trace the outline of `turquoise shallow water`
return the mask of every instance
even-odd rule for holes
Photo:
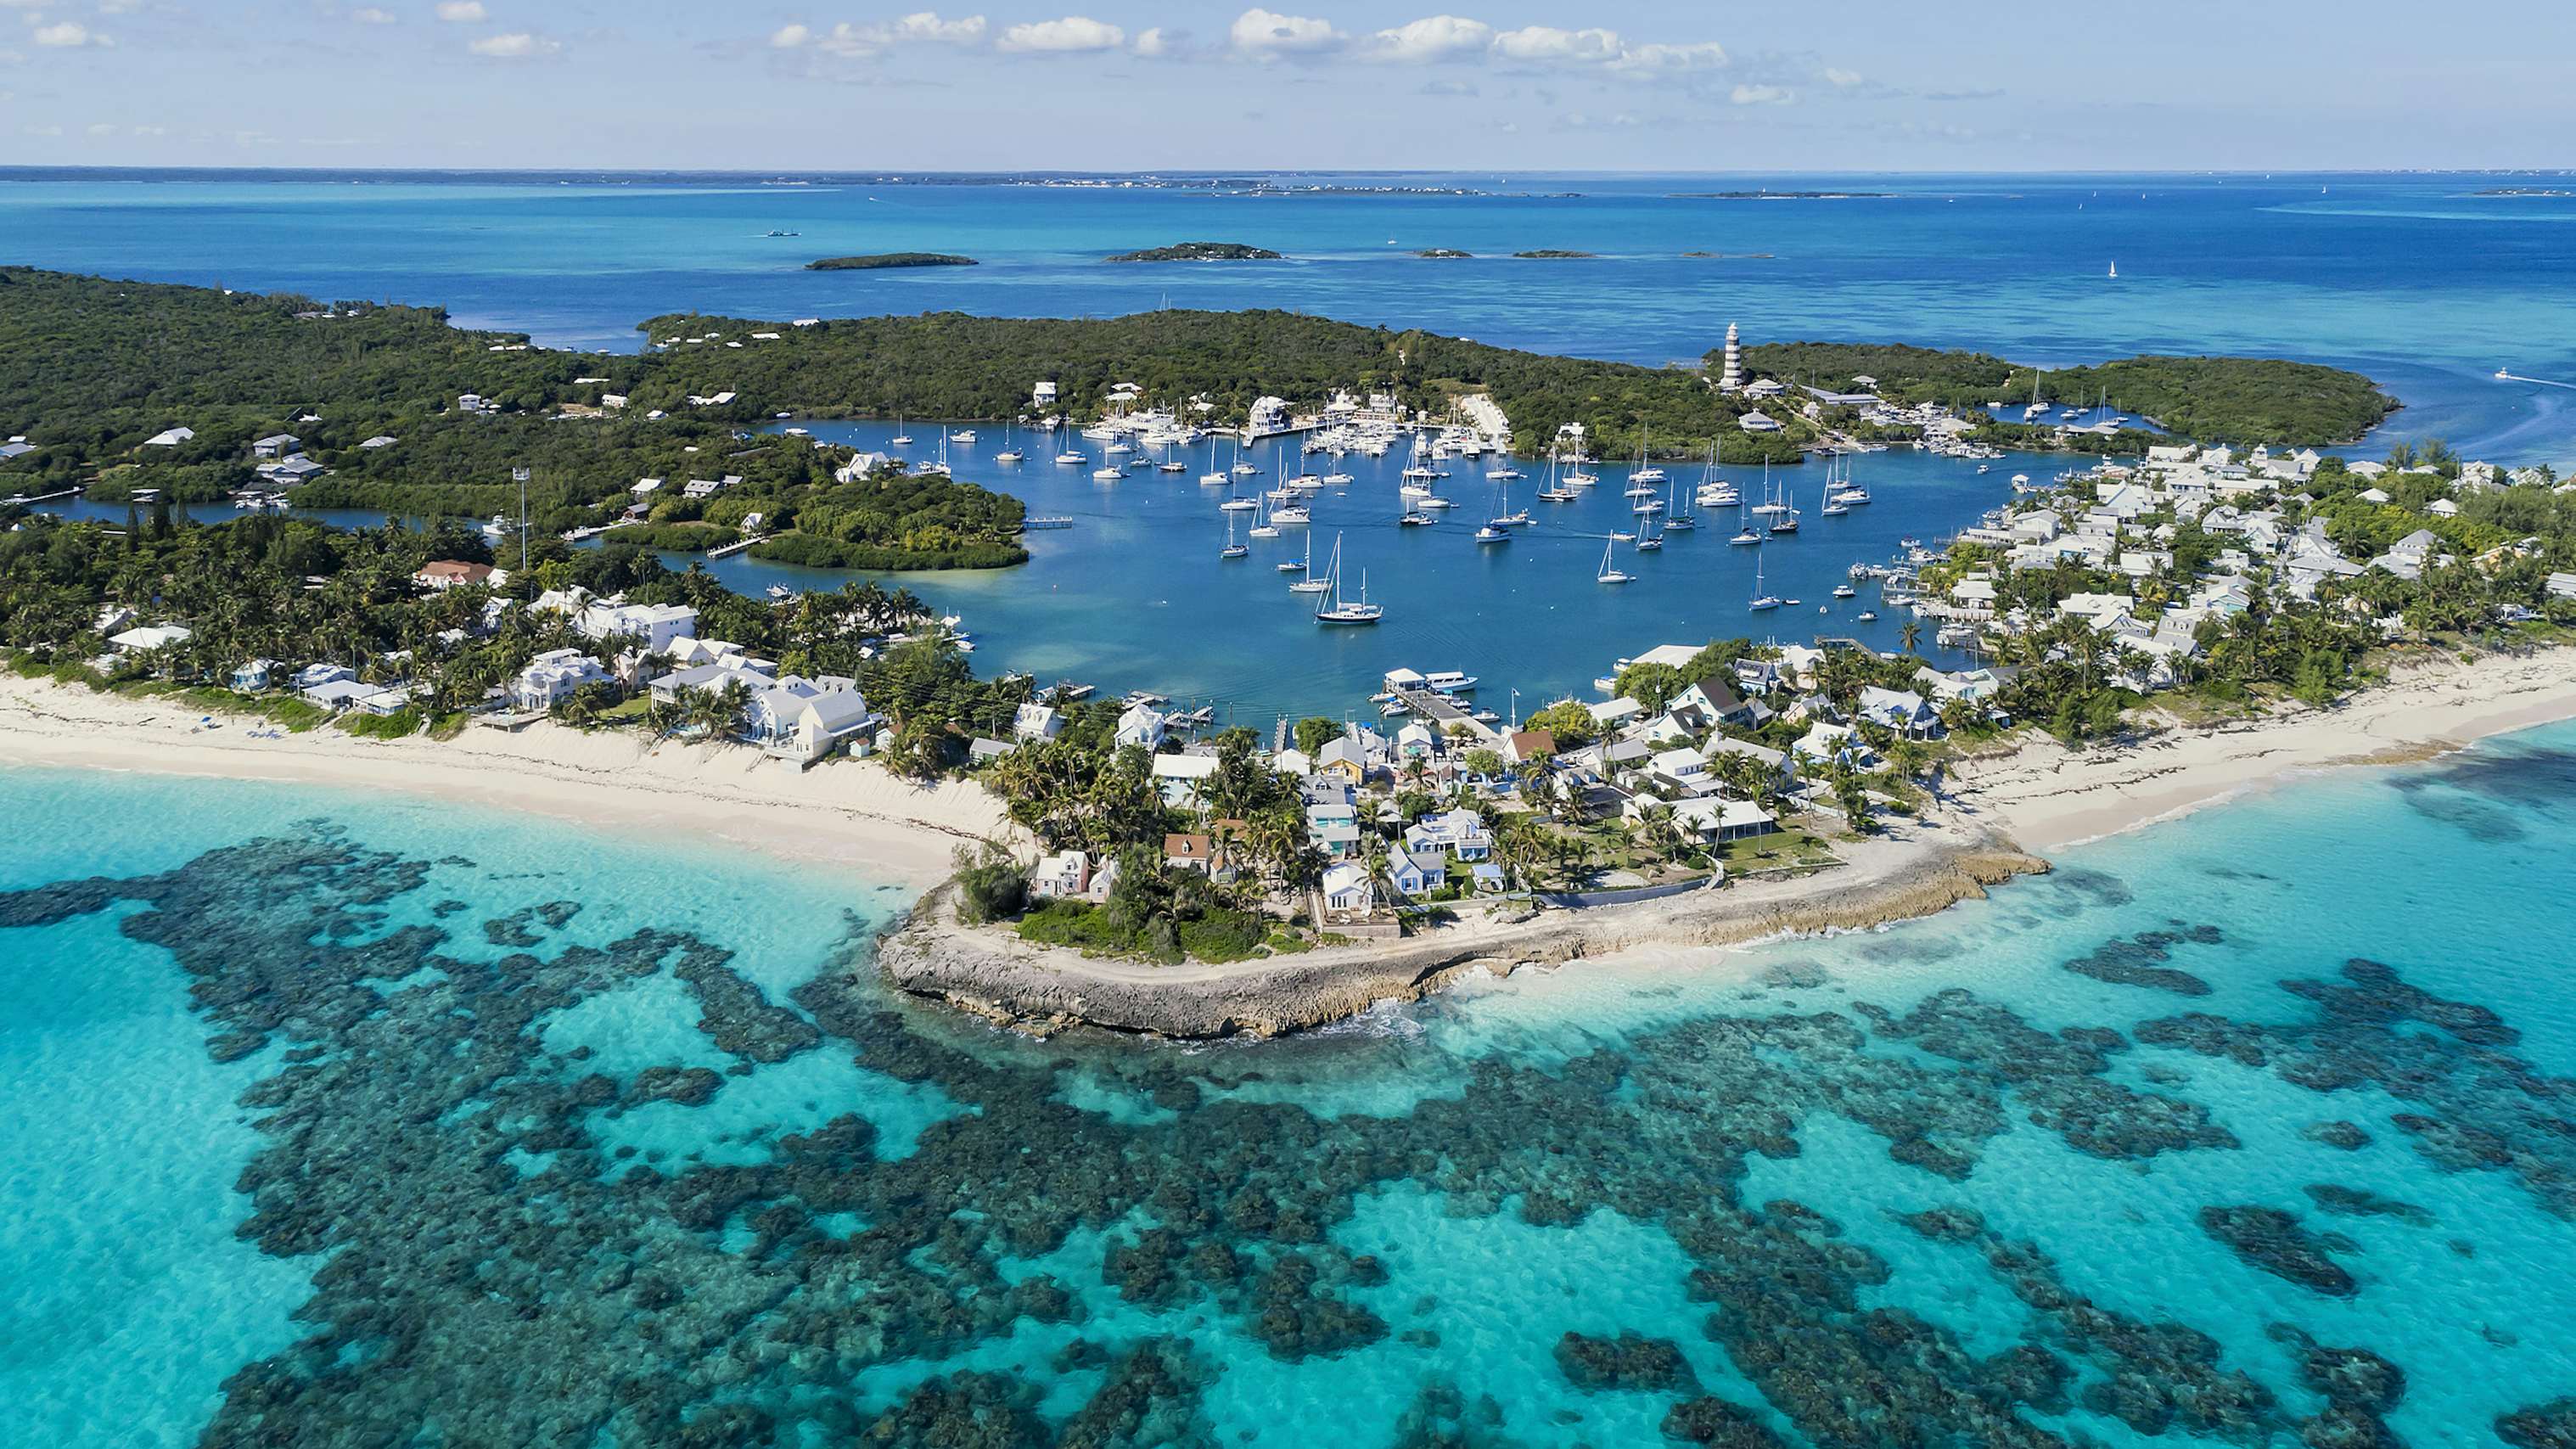
[[[404,1442],[661,1444],[984,1443],[1477,1445],[2023,1443],[2530,1445],[2576,1431],[2576,1133],[2576,997],[2567,973],[2576,729],[2553,728],[2408,771],[2340,773],[2068,853],[2058,873],[1907,927],[1733,951],[1672,951],[1513,977],[1287,1043],[1170,1047],[1120,1040],[1019,1041],[878,993],[851,936],[901,904],[863,881],[410,802],[220,783],[1,770],[0,1087],[45,1109],[0,1124],[9,1235],[0,1280],[0,1446],[91,1442],[83,1426],[114,1420],[132,1443]]]

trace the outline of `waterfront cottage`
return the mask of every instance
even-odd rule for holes
[[[229,675],[229,687],[241,693],[257,693],[265,690],[270,686],[272,672],[276,667],[275,661],[262,658],[250,660],[234,668]]]
[[[1163,845],[1164,862],[1167,868],[1204,874],[1213,874],[1218,850],[1211,836],[1203,833],[1176,833],[1165,835]]]
[[[1152,772],[1166,806],[1175,808],[1189,805],[1199,798],[1205,782],[1213,780],[1222,762],[1213,751],[1204,753],[1155,754],[1152,759]]]
[[[1313,772],[1316,776],[1350,785],[1356,785],[1364,781],[1368,772],[1368,761],[1364,746],[1356,739],[1346,736],[1326,743],[1315,757]]]
[[[1941,728],[1935,710],[1920,696],[1908,691],[1899,691],[1871,686],[1863,688],[1859,696],[1858,711],[1861,716],[1881,723],[1909,738],[1928,738],[1940,732]]]
[[[1139,703],[1129,707],[1121,714],[1115,733],[1115,743],[1120,746],[1135,745],[1150,750],[1158,749],[1169,735],[1167,716],[1149,705]]]
[[[1390,847],[1387,856],[1387,873],[1390,884],[1400,896],[1418,898],[1446,887],[1447,857],[1438,851],[1412,852],[1400,847]]]
[[[510,701],[521,710],[548,711],[586,684],[610,682],[610,677],[592,656],[579,649],[561,648],[540,653],[514,677],[509,688]]]
[[[1062,731],[1064,724],[1060,714],[1054,707],[1045,704],[1027,703],[1016,707],[1012,732],[1015,738],[1025,741],[1042,741],[1055,739]]]
[[[350,707],[359,700],[375,693],[375,686],[357,681],[342,671],[343,676],[299,689],[299,696],[306,702],[334,714]]]
[[[186,642],[194,632],[184,625],[163,624],[134,628],[114,635],[107,641],[117,653],[132,655],[140,654]]]
[[[1559,748],[1552,733],[1544,728],[1516,732],[1509,735],[1505,743],[1504,758],[1510,763],[1517,766],[1543,761],[1554,756]]]
[[[1042,858],[1031,872],[1028,883],[1031,893],[1037,897],[1067,900],[1080,900],[1090,883],[1092,874],[1088,857],[1083,850],[1068,849]]]
[[[1404,831],[1403,842],[1405,850],[1416,853],[1438,852],[1463,862],[1481,861],[1490,857],[1493,841],[1483,817],[1476,811],[1462,807],[1427,817]]]
[[[257,439],[252,446],[254,457],[264,459],[281,459],[301,452],[301,442],[295,435],[283,433]]]
[[[1342,863],[1328,867],[1323,874],[1321,887],[1327,910],[1354,914],[1367,914],[1375,909],[1375,891],[1367,866],[1356,863]]]
[[[665,654],[677,639],[693,637],[698,616],[695,608],[684,605],[641,605],[594,603],[581,608],[575,627],[585,636],[598,641],[627,636],[639,641],[646,653]]]

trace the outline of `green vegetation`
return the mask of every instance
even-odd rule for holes
[[[1177,244],[1112,255],[1105,260],[1116,263],[1270,260],[1282,259],[1282,253],[1245,244],[1228,242],[1186,242]]]
[[[511,470],[528,468],[531,523],[548,534],[619,519],[639,478],[665,478],[639,542],[690,550],[733,541],[744,513],[767,512],[766,532],[785,528],[798,502],[820,502],[832,526],[816,555],[846,553],[871,568],[988,567],[1018,562],[1019,504],[971,485],[932,477],[902,484],[896,508],[849,509],[831,479],[852,454],[786,435],[745,435],[740,428],[766,414],[747,383],[676,376],[691,369],[667,357],[538,351],[517,334],[456,331],[436,309],[323,304],[289,295],[259,297],[0,267],[0,436],[24,433],[41,446],[30,466],[12,472],[12,489],[40,494],[83,483],[94,502],[120,503],[149,488],[176,502],[213,502],[255,482],[249,443],[268,434],[291,433],[328,472],[293,490],[302,506],[372,508],[400,517],[517,515],[520,494]],[[680,498],[686,480],[741,478],[713,500]],[[182,425],[196,434],[174,446],[146,446],[147,438]],[[725,405],[692,405],[691,395],[737,394]],[[485,400],[485,413],[460,406],[468,394]]]
[[[855,481],[819,485],[778,500],[762,521],[764,530],[782,530],[752,548],[754,557],[807,566],[875,570],[903,568],[991,568],[1024,562],[1028,554],[1015,540],[1025,512],[1019,499],[938,477],[884,470]],[[734,510],[759,509],[766,499],[755,492],[729,504]]]
[[[1471,259],[1473,254],[1462,250],[1447,248],[1418,249],[1414,254],[1417,258],[1430,259]]]
[[[1101,411],[1114,384],[1132,381],[1159,399],[1208,398],[1217,420],[1243,417],[1262,394],[1319,398],[1338,388],[1392,389],[1407,407],[1442,410],[1463,393],[1487,392],[1513,421],[1518,447],[1533,452],[1548,448],[1563,423],[1580,422],[1602,456],[1633,456],[1645,427],[1659,456],[1697,458],[1715,441],[1728,463],[1795,462],[1811,429],[1793,417],[1787,433],[1755,438],[1734,425],[1750,403],[1717,395],[1697,368],[1659,368],[1516,351],[1423,331],[1368,327],[1275,310],[1228,312],[1166,310],[1098,320],[988,318],[953,313],[829,320],[740,351],[682,344],[653,356],[655,397],[736,389],[762,409],[822,417],[1013,418],[1025,408],[1032,379],[1055,380],[1064,413],[1081,418]],[[782,330],[761,321],[690,314],[651,319],[644,327],[657,340]]]
[[[1513,257],[1521,259],[1593,259],[1598,255],[1589,251],[1558,249],[1537,249],[1514,252]]]
[[[2294,445],[2349,442],[2362,436],[2399,406],[2368,378],[2345,370],[2274,359],[2144,356],[2082,367],[2040,370],[1984,353],[1936,350],[1903,345],[1796,342],[1745,347],[1746,368],[1781,379],[1840,391],[1854,389],[1857,377],[1873,377],[1878,394],[1899,402],[1934,402],[1964,409],[2036,399],[2057,406],[2094,406],[2106,398],[2119,411],[2150,419],[2177,436],[2214,443]],[[2017,435],[1995,441],[2026,446]],[[2102,451],[2085,438],[2085,451]]]
[[[959,255],[924,252],[895,252],[819,259],[808,263],[806,269],[813,271],[835,271],[979,265],[977,259]]]

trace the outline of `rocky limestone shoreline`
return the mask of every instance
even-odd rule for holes
[[[1078,1025],[1176,1039],[1279,1036],[1351,1017],[1381,1003],[1417,1001],[1479,968],[1500,976],[1526,965],[1550,966],[1647,946],[1715,946],[1781,935],[1869,928],[1936,913],[2019,875],[2046,872],[2049,864],[1998,838],[1972,844],[1923,847],[1890,869],[1732,887],[1633,906],[1543,911],[1523,922],[1483,931],[1447,930],[1390,944],[1341,947],[1226,966],[1166,966],[1086,957],[1072,950],[1032,945],[998,929],[970,927],[956,920],[952,886],[940,886],[878,944],[878,967],[898,989],[1040,1037]]]

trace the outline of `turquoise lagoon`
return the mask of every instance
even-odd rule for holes
[[[0,1444],[120,1443],[1550,1445],[1983,1443],[2556,1445],[2576,1431],[2576,990],[2567,982],[2576,729],[2557,727],[2403,771],[2338,773],[2066,853],[2056,874],[1899,929],[1529,972],[1289,1042],[1181,1047],[1079,1036],[1032,1044],[879,992],[864,945],[900,894],[783,865],[385,797],[148,778],[0,769],[0,1077],[9,1099],[0,1295]]]

